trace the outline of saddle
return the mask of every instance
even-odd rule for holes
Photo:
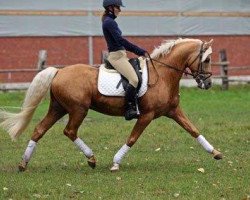
[[[137,75],[139,82],[138,80],[138,85],[136,89],[138,93],[139,89],[140,90],[142,83],[142,70],[140,66],[140,62],[138,58],[131,58],[130,60],[129,58],[129,63],[131,64],[135,71]],[[122,85],[124,90],[126,90],[127,87],[129,83],[127,78],[120,74],[121,78],[116,87],[118,89],[122,83]],[[114,68],[110,62],[106,59],[104,59],[105,68],[108,69],[114,69]]]
[[[106,64],[101,64],[99,68],[98,79],[97,87],[99,92],[103,95],[108,96],[125,96],[125,92],[127,88],[128,82],[123,76],[115,70],[114,69],[110,69],[112,65],[105,61],[103,62]],[[143,96],[146,92],[148,88],[148,69],[146,60],[144,60],[140,58],[138,58],[139,62],[138,61],[134,61],[134,62],[138,62],[135,70],[138,75],[139,73],[139,78],[140,84],[138,84],[138,95],[139,97]],[[140,63],[140,67],[139,68],[138,63]]]

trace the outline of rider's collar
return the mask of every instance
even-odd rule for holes
[[[118,16],[115,16],[113,12],[109,11],[108,14],[109,17],[113,19],[114,19]]]

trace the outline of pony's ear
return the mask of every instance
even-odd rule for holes
[[[205,42],[204,46],[206,49],[210,47],[211,45],[212,47],[213,40],[212,38],[209,42]]]

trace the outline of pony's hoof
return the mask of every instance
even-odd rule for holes
[[[20,172],[24,172],[27,168],[27,163],[25,161],[21,161],[18,166],[19,173]]]
[[[212,153],[214,157],[214,159],[219,160],[223,158],[223,157],[222,153],[218,151],[215,149],[214,149]]]
[[[222,153],[220,153],[216,155],[215,154],[214,159],[219,160],[223,158],[223,157]]]
[[[96,167],[96,160],[94,156],[92,156],[87,160],[89,161],[87,161],[89,166],[93,169]]]
[[[119,171],[119,164],[118,163],[114,163],[110,170],[111,172],[115,172]]]

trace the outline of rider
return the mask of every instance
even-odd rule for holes
[[[115,19],[121,11],[120,7],[124,7],[122,0],[103,0],[103,6],[105,10],[102,17],[102,26],[103,32],[109,51],[108,60],[118,72],[128,79],[129,83],[125,93],[126,106],[125,119],[130,120],[139,116],[136,110],[137,94],[136,89],[138,85],[138,78],[134,69],[128,61],[126,50],[134,53],[139,56],[146,56],[146,51],[143,49],[133,44],[122,37],[122,33],[118,26],[118,25]]]

